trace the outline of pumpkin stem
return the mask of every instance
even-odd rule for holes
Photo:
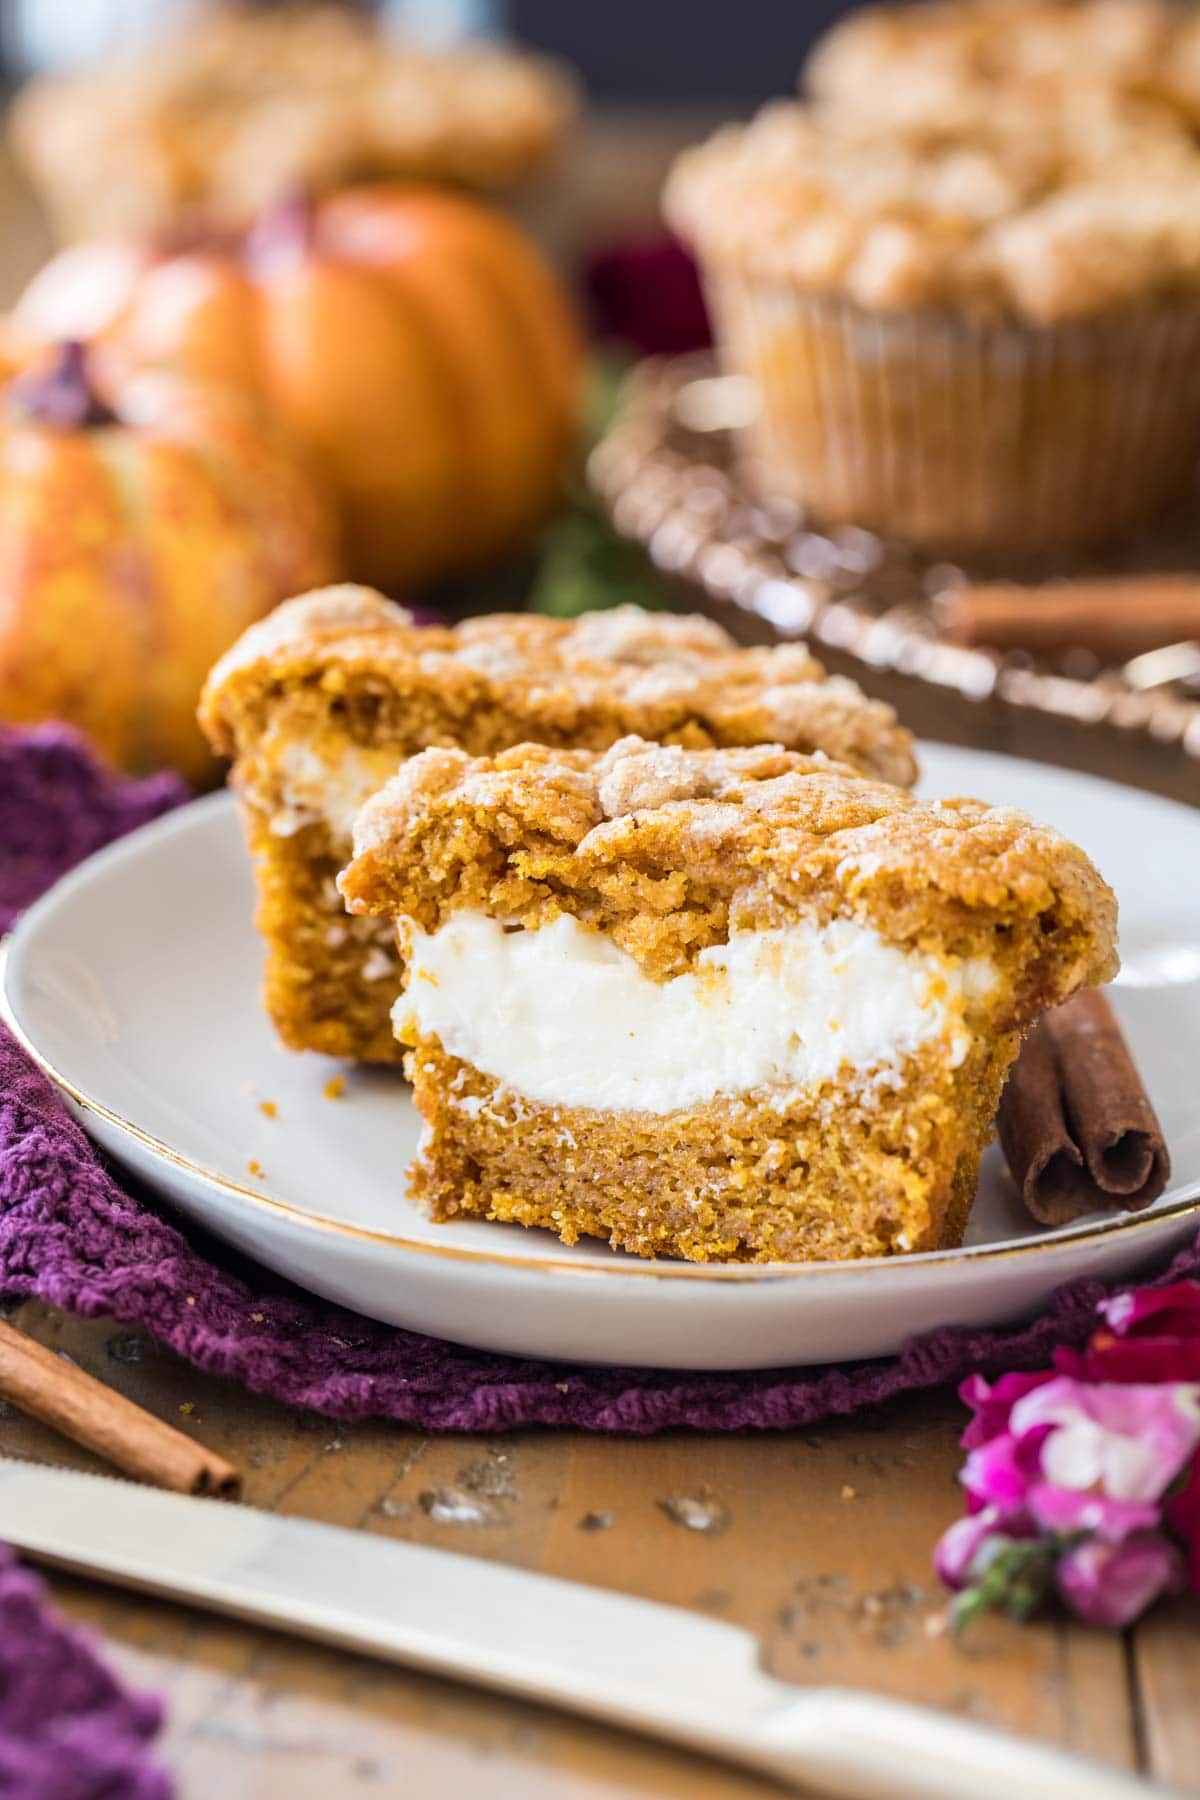
[[[67,430],[87,429],[118,423],[117,416],[98,394],[89,375],[86,349],[83,343],[71,339],[60,346],[55,360],[49,367],[20,376],[10,384],[7,398],[23,418],[33,422]]]
[[[301,188],[295,188],[285,194],[262,214],[246,238],[245,258],[250,270],[265,273],[297,263],[306,255],[312,244],[314,228],[313,210],[308,194]]]

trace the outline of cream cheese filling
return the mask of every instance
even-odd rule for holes
[[[660,983],[609,939],[565,915],[538,930],[526,931],[464,909],[431,934],[407,928],[408,982],[393,1014],[401,1037],[435,1036],[445,1050],[531,1099],[554,1105],[664,1113],[763,1087],[807,1087],[838,1076],[844,1068],[877,1075],[898,1069],[908,1055],[934,1040],[945,1039],[950,1062],[959,1064],[969,1048],[963,1006],[991,984],[990,967],[951,962],[889,944],[870,926],[854,920],[802,921],[782,930],[734,932],[727,943],[701,951],[693,970]]]
[[[323,822],[334,837],[350,845],[355,817],[363,806],[397,771],[404,759],[397,750],[346,745],[324,756],[302,739],[282,744],[275,759],[279,801],[271,814],[270,829],[275,836],[290,836],[312,824]]]

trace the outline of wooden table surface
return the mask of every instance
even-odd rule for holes
[[[789,1681],[860,1684],[1055,1741],[1123,1766],[1141,1767],[1185,1792],[1200,1793],[1200,1603],[1167,1605],[1124,1640],[1051,1618],[1021,1627],[990,1619],[958,1643],[943,1629],[943,1600],[929,1564],[935,1537],[961,1511],[956,1479],[963,1411],[950,1393],[905,1400],[856,1418],[784,1435],[672,1435],[646,1440],[530,1432],[498,1437],[433,1436],[387,1424],[341,1425],[250,1396],[219,1379],[204,1377],[145,1338],[103,1321],[81,1322],[30,1302],[11,1315],[18,1326],[242,1466],[249,1504],[422,1542],[691,1608],[753,1630],[770,1670]],[[534,1707],[56,1575],[50,1586],[67,1613],[104,1631],[110,1660],[132,1682],[163,1691],[169,1712],[162,1752],[185,1800],[308,1800],[404,1793],[405,1800],[650,1800],[744,1800],[782,1790],[672,1751]],[[94,1468],[94,1460],[8,1409],[0,1417],[0,1452]],[[663,1501],[699,1497],[728,1522],[717,1532],[692,1531],[670,1518]],[[445,1487],[467,1495],[475,1522],[442,1523],[427,1510]]]

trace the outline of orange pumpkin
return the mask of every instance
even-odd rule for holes
[[[79,246],[61,253],[33,283],[16,310],[17,323],[37,335],[100,336],[125,364],[175,363],[197,378],[231,381],[255,393],[310,455],[340,508],[350,572],[362,580],[394,589],[483,565],[518,545],[553,507],[576,432],[582,345],[570,307],[557,281],[525,236],[502,214],[476,201],[442,190],[384,186],[340,193],[312,208],[296,204],[276,211],[245,241],[169,254],[109,244]]]
[[[209,778],[216,768],[194,718],[200,686],[213,662],[251,622],[285,597],[335,575],[332,521],[310,478],[271,437],[239,396],[203,392],[161,371],[132,378],[105,403],[90,386],[78,346],[71,345],[49,367],[19,373],[0,392],[0,718],[17,723],[60,717],[82,728],[111,760],[132,770],[171,764],[193,779]]]

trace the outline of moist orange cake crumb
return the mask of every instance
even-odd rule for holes
[[[936,1248],[960,1241],[999,1093],[1023,1032],[1045,1009],[1115,973],[1115,899],[1081,850],[1018,812],[961,798],[931,805],[842,765],[776,748],[686,750],[628,738],[600,753],[524,745],[485,759],[437,748],[416,757],[362,810],[341,888],[354,915],[388,921],[397,930],[407,973],[394,1018],[427,1132],[411,1180],[435,1218],[476,1215],[551,1229],[569,1243],[590,1234],[640,1254],[751,1261],[838,1259]]]
[[[601,750],[628,733],[693,747],[779,741],[804,752],[819,749],[890,782],[909,784],[916,777],[911,739],[889,707],[866,699],[852,682],[832,677],[800,646],[745,649],[709,620],[624,607],[569,622],[531,615],[490,614],[453,627],[419,627],[405,611],[369,589],[343,586],[291,600],[246,634],[210,675],[200,720],[218,752],[233,757],[233,774],[259,885],[258,923],[267,945],[266,1002],[285,1044],[358,1059],[392,1061],[399,1055],[388,1017],[401,980],[392,932],[371,918],[347,917],[334,881],[351,854],[351,825],[360,806],[411,755],[430,746],[456,746],[479,756],[528,741]]]

